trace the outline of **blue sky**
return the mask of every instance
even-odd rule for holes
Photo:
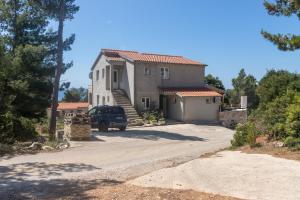
[[[260,33],[262,29],[276,33],[300,33],[300,22],[295,16],[290,18],[269,16],[263,6],[263,0],[232,0],[226,1],[195,0],[77,0],[76,4],[80,6],[80,10],[72,21],[65,23],[65,35],[76,33],[76,39],[72,51],[65,53],[65,61],[74,60],[74,65],[61,79],[70,81],[72,87],[87,87],[90,82],[88,75],[92,64],[96,58],[101,48],[113,48],[145,52],[180,55],[208,64],[206,74],[210,73],[220,78],[227,88],[231,88],[231,79],[236,76],[241,68],[245,68],[246,72],[252,74],[259,80],[265,73],[267,69],[286,69],[293,72],[299,72],[300,66],[300,51],[292,52],[280,52],[274,45],[262,38]]]

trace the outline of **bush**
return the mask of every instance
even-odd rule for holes
[[[247,132],[247,142],[250,146],[251,147],[255,147],[256,145],[256,141],[257,133],[255,128],[253,124],[254,123],[248,123],[247,130],[246,128]]]
[[[256,146],[256,143],[257,131],[253,123],[249,122],[245,123],[247,124],[238,124],[236,128],[236,132],[233,137],[233,141],[232,139],[231,142],[232,147],[238,147],[248,144],[252,147]]]
[[[300,150],[300,138],[295,138],[291,136],[287,137],[284,141],[284,145],[288,147],[289,148],[296,150]]]
[[[5,144],[0,143],[0,156],[10,153],[14,152],[13,151],[13,149],[11,145]]]
[[[300,138],[300,94],[298,93],[299,94],[295,95],[293,103],[288,106],[286,114],[287,116],[286,124],[287,122],[286,130],[288,135],[291,136]]]
[[[233,137],[233,140],[231,140],[231,144],[233,147],[237,147],[242,146],[246,143],[247,133],[247,127],[245,125],[239,124],[238,124],[236,128],[236,132]]]
[[[142,112],[142,116],[144,121],[148,121],[150,123],[158,122],[159,120],[163,118],[161,114],[161,111],[159,110],[151,110],[147,111],[146,110],[143,114]]]
[[[18,117],[14,116],[11,112],[8,112],[3,115],[0,115],[0,143],[8,144],[12,144],[16,141],[24,141],[32,139],[36,137],[37,135],[32,120],[22,117]]]
[[[271,129],[272,138],[279,139],[285,138],[286,136],[286,131],[285,124],[281,123],[276,123]]]

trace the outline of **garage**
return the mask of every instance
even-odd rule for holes
[[[186,89],[165,89],[163,94],[164,94],[165,107],[164,111],[167,118],[180,121],[205,121],[209,122],[218,120],[218,115],[222,97],[222,94],[207,88],[196,88],[190,89],[184,88]]]

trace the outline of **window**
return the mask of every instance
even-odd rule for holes
[[[123,108],[119,107],[111,107],[110,112],[113,114],[124,114],[125,112]]]
[[[92,105],[92,97],[93,99],[92,93],[89,93],[89,99],[88,97],[89,101],[89,104]]]
[[[206,104],[211,104],[212,102],[212,98],[208,97],[207,99],[206,97]]]
[[[161,79],[169,79],[169,68],[167,67],[162,67],[161,70]]]
[[[88,111],[88,115],[94,115],[96,112],[96,108],[94,108]]]
[[[97,95],[97,107],[99,104],[99,95]]]
[[[107,96],[107,102],[111,101],[110,100],[109,96]]]
[[[177,102],[177,100],[176,95],[173,100],[173,104],[176,104]]]
[[[213,103],[216,103],[217,101],[217,97],[213,97],[212,100]]]
[[[102,72],[102,79],[104,79],[105,75],[105,69],[103,67]]]
[[[113,73],[113,81],[116,83],[118,80],[118,72],[115,70]]]
[[[102,105],[105,105],[105,96],[103,96],[102,99]]]
[[[96,80],[99,80],[99,70],[96,70]]]
[[[151,75],[151,69],[147,67],[145,67],[144,71],[144,75]]]
[[[142,100],[142,106],[144,110],[146,110],[150,109],[150,98],[148,97],[142,97],[141,102]]]

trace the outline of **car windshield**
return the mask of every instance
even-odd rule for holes
[[[111,107],[111,113],[114,114],[124,114],[124,112],[123,108],[119,107]]]

